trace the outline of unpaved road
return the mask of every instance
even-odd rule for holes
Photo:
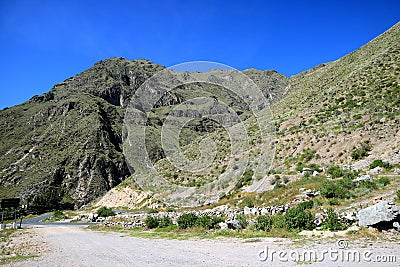
[[[300,266],[290,259],[290,252],[293,258],[296,253],[301,253],[305,251],[313,251],[320,253],[318,258],[321,259],[323,250],[339,253],[333,255],[325,254],[323,262],[313,262],[312,265],[321,266],[400,266],[400,246],[398,242],[377,241],[373,242],[357,241],[348,241],[346,249],[339,249],[335,240],[321,240],[293,242],[288,240],[270,238],[250,240],[234,239],[212,240],[180,240],[146,239],[131,237],[126,234],[97,232],[85,229],[81,226],[60,225],[48,226],[41,225],[30,229],[46,241],[47,252],[39,257],[11,263],[11,266],[103,266],[235,266]],[[355,251],[360,255],[359,263],[356,258],[349,260],[341,259],[340,253]],[[281,260],[278,256],[278,252],[272,255],[273,250],[287,252],[286,256],[280,254]],[[379,263],[375,260],[382,261],[383,257],[392,262]],[[262,262],[258,257],[265,258],[268,253],[269,258]],[[367,258],[362,255],[366,252],[370,252]],[[308,259],[304,259],[305,263],[310,263]],[[265,252],[268,247],[267,253],[259,253],[263,250]],[[388,258],[394,255],[395,259]]]

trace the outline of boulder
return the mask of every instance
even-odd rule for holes
[[[228,224],[224,222],[221,222],[218,224],[221,230],[224,230],[228,229]]]
[[[270,213],[270,209],[268,208],[262,208],[261,211],[261,215],[266,215]]]
[[[353,182],[358,182],[367,181],[371,181],[374,179],[369,175],[363,175],[365,176],[361,176],[353,180]]]
[[[357,216],[359,221],[359,226],[371,226],[375,228],[383,229],[392,228],[394,222],[400,222],[400,207],[393,202],[382,201],[374,205],[359,211]]]
[[[397,230],[398,231],[400,231],[400,223],[397,221],[396,220],[393,224],[393,228]]]
[[[383,168],[379,166],[376,167],[368,171],[368,173],[372,175],[376,175],[382,172]]]
[[[242,227],[239,221],[235,219],[231,220],[226,221],[227,227],[230,229],[241,229]]]
[[[244,209],[244,215],[248,215],[251,214],[251,209],[249,207],[245,206]]]

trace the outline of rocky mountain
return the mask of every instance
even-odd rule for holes
[[[128,61],[122,58],[112,58],[97,63],[91,68],[54,86],[48,93],[33,97],[25,103],[0,111],[0,197],[21,197],[24,203],[52,208],[57,207],[78,207],[99,197],[126,179],[130,174],[122,149],[122,127],[125,111],[129,101],[141,84],[164,67],[145,60]],[[149,116],[148,127],[149,135],[147,144],[151,159],[156,162],[164,157],[159,138],[159,132],[166,115],[176,105],[197,94],[195,88],[200,86],[204,96],[211,96],[222,99],[242,116],[246,116],[243,103],[237,102],[222,89],[215,86],[185,85],[164,96]],[[288,82],[288,78],[273,71],[248,70],[247,72],[262,89],[266,96],[275,100],[281,96]],[[220,128],[212,121],[199,118],[185,127],[183,133],[188,138],[182,138],[184,146],[193,141],[192,134],[201,135],[215,131]],[[217,78],[221,75],[230,75],[225,71],[214,74]]]
[[[282,205],[296,201],[299,188],[306,187],[317,190],[334,190],[334,183],[346,183],[343,190],[355,190],[347,193],[348,201],[357,203],[360,197],[382,195],[394,197],[396,189],[399,185],[400,145],[400,22],[384,33],[357,50],[335,61],[322,64],[288,79],[275,79],[278,74],[265,72],[261,75],[257,70],[246,70],[246,74],[256,81],[262,78],[269,81],[268,85],[259,84],[261,88],[267,88],[272,84],[285,90],[269,90],[275,100],[270,107],[274,116],[275,128],[275,157],[271,168],[266,167],[263,174],[257,172],[264,152],[263,143],[259,142],[258,133],[250,131],[258,126],[251,116],[245,122],[249,137],[253,140],[249,149],[240,156],[250,159],[241,178],[229,194],[221,196],[221,203],[230,203],[234,205],[246,201],[248,192],[257,191],[251,198],[253,202],[262,205],[269,203]],[[213,140],[218,148],[216,154],[217,162],[208,171],[197,174],[178,171],[164,158],[156,162],[157,171],[164,174],[165,178],[180,185],[200,187],[205,183],[226,176],[234,176],[236,164],[230,171],[229,142],[219,129],[211,133],[207,133],[206,139]],[[98,204],[124,206],[132,208],[151,203],[148,195],[135,203],[130,202],[130,189],[138,194],[134,181],[139,178],[134,175],[108,193]],[[373,192],[374,186],[359,188],[349,179],[359,176],[359,179],[373,179],[368,175],[374,175],[377,180],[382,171],[385,178],[390,177],[394,180],[389,191]],[[194,142],[183,148],[185,154],[194,158],[198,157],[199,143]],[[347,177],[343,182],[330,182],[332,177]],[[295,184],[285,189],[285,184],[291,182]],[[321,198],[322,203],[329,202],[328,198]],[[316,178],[307,180],[310,175]],[[334,193],[329,196],[341,195]]]

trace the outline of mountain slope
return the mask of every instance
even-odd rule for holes
[[[316,150],[320,157],[317,162],[328,164],[355,164],[356,160],[350,155],[366,142],[372,147],[368,160],[381,158],[397,164],[396,156],[399,152],[400,146],[399,126],[400,116],[400,22],[386,32],[359,49],[336,61],[320,65],[315,68],[290,78],[288,89],[284,97],[272,107],[279,127],[278,135],[280,143],[278,147],[276,164],[282,166],[283,162],[289,163],[291,159],[302,153],[305,148]]]
[[[119,57],[98,62],[91,68],[54,86],[49,92],[39,96],[35,96],[30,100],[20,105],[0,111],[0,197],[21,197],[24,203],[52,208],[59,207],[78,207],[102,195],[126,179],[130,174],[122,152],[122,126],[125,110],[131,97],[142,83],[164,67],[145,60],[128,61]],[[156,161],[164,157],[159,140],[159,131],[166,114],[176,105],[196,94],[196,85],[178,88],[160,100],[149,119],[149,135],[148,146],[152,159]],[[253,78],[259,77],[257,81],[266,87],[262,90],[273,89],[274,95],[280,95],[289,78],[272,71],[267,72],[253,71]],[[197,120],[186,127],[183,132],[188,137],[185,144],[192,142],[190,136],[194,134],[201,135],[215,130],[219,127],[211,121]],[[200,88],[208,96],[217,96],[238,109],[243,108],[235,102],[221,89],[214,87]]]
[[[386,32],[359,49],[333,62],[320,65],[290,78],[289,82],[284,81],[285,91],[278,91],[284,96],[277,99],[271,107],[276,125],[276,154],[272,169],[264,174],[266,178],[259,180],[251,174],[258,162],[252,162],[261,153],[259,144],[254,143],[243,157],[249,157],[251,162],[246,170],[254,182],[245,191],[256,190],[260,192],[274,188],[275,179],[283,177],[290,181],[300,180],[303,176],[302,171],[311,169],[324,174],[309,181],[305,180],[301,187],[308,186],[312,188],[326,178],[327,173],[323,171],[330,167],[358,170],[362,173],[368,172],[370,164],[375,160],[383,160],[394,166],[399,166],[400,160],[400,22]],[[174,168],[169,166],[165,159],[157,162],[158,172],[165,173],[166,177],[171,177],[180,183],[200,183],[211,176],[220,175],[225,169],[223,165],[229,163],[223,160],[218,167],[209,174],[201,174],[197,177],[186,173],[174,172]],[[136,204],[129,201],[129,196],[117,187],[109,192],[98,204],[104,205],[115,203],[133,208]],[[278,188],[277,193],[266,193],[258,195],[258,202],[275,203],[274,201],[290,200],[298,191],[285,192],[283,197]],[[231,201],[242,201],[244,192],[231,192],[235,195],[227,198]],[[130,178],[119,187],[135,189]],[[189,146],[182,149],[190,155],[195,148]],[[250,76],[258,71],[248,70],[246,74],[256,80],[260,78]],[[255,121],[247,120],[248,126],[254,125]],[[224,142],[224,138],[220,135],[217,142]],[[216,137],[212,134],[206,138]],[[281,205],[287,203],[277,202]]]

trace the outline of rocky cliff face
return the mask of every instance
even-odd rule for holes
[[[35,96],[23,104],[0,111],[0,197],[21,197],[23,202],[50,207],[69,206],[78,207],[89,202],[102,195],[126,179],[131,174],[125,162],[122,150],[122,126],[125,109],[137,88],[146,80],[164,67],[145,60],[128,61],[119,57],[98,62],[91,68],[54,86],[49,92],[39,96]],[[155,107],[155,111],[149,118],[149,132],[157,132],[165,118],[165,113],[176,105],[190,98],[194,88],[189,85],[178,89],[162,97]],[[260,76],[258,82],[280,94],[286,84],[287,78],[274,72],[252,72],[253,78]],[[217,126],[212,123],[200,120],[188,126],[188,133],[212,131]],[[157,139],[150,134],[149,141],[150,155],[155,160],[162,158],[163,154]],[[217,90],[214,94],[222,97]],[[270,76],[275,78],[270,81]]]

